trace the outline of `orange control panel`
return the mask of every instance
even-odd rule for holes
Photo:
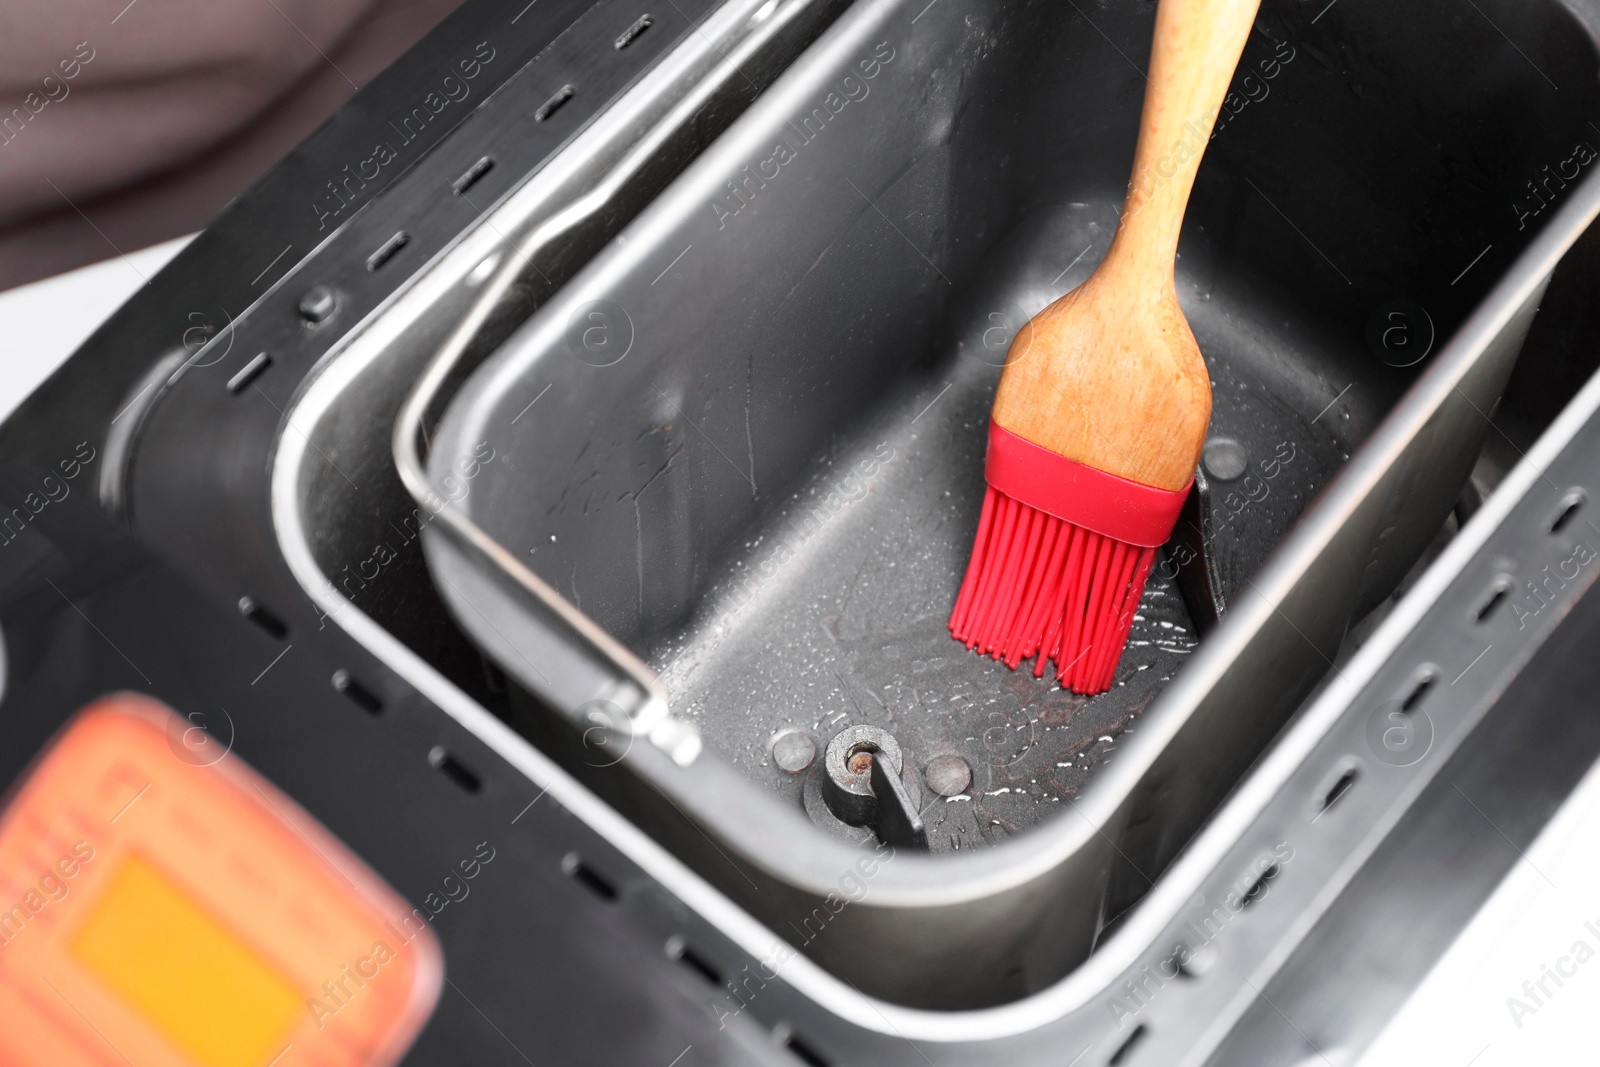
[[[158,701],[123,693],[98,700],[72,718],[13,789],[0,819],[0,1063],[60,1067],[136,1064],[140,1067],[338,1067],[395,1063],[435,1008],[442,980],[441,953],[427,921],[331,834],[240,759]]]

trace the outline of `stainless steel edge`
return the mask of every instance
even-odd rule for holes
[[[1082,967],[1049,989],[1016,1004],[977,1012],[939,1013],[913,1011],[863,997],[801,958],[786,966],[786,978],[830,1010],[867,1029],[936,1041],[973,1040],[1022,1032],[1082,1005],[1117,978],[1151,943],[1231,843],[1274,798],[1283,781],[1345,710],[1349,701],[1539,475],[1540,471],[1600,404],[1600,390],[1592,381],[1383,627],[1284,737],[1132,916]],[[294,471],[305,452],[304,435],[285,434],[274,462],[273,492],[280,542],[306,592],[357,639],[383,657],[452,716],[613,841],[674,892],[759,957],[773,944],[773,935],[604,804],[346,602],[315,567],[294,513]],[[1450,398],[1477,351],[1501,330],[1537,290],[1564,251],[1600,209],[1600,187],[1592,179],[1579,188],[1503,282],[1441,354],[1417,388],[1330,491],[1327,499],[1348,510],[1382,475],[1382,462],[1402,450],[1417,418]],[[417,291],[453,286],[491,253],[499,238],[479,232],[448,257],[454,277],[429,277]],[[1267,619],[1298,574],[1284,552],[1257,582],[1262,595],[1250,611],[1257,621]],[[290,416],[290,423],[314,421],[338,390],[341,367],[335,361],[300,399]],[[374,358],[382,346],[364,335],[340,359]],[[1138,743],[1153,752],[1162,746],[1146,730]],[[1136,775],[1125,758],[1115,774]],[[375,325],[374,330],[404,328],[398,323]]]
[[[692,763],[702,749],[695,726],[669,718],[667,696],[652,672],[626,648],[569,603],[483,531],[429,480],[422,451],[426,414],[466,350],[539,253],[581,223],[606,209],[628,181],[659,151],[664,141],[703,106],[710,89],[730,75],[806,5],[798,0],[774,7],[757,0],[738,0],[725,6],[699,29],[692,51],[712,49],[723,58],[714,72],[702,72],[700,85],[684,85],[687,71],[660,69],[607,117],[623,116],[644,126],[621,157],[599,171],[596,183],[553,212],[512,219],[497,211],[494,228],[511,248],[482,261],[490,275],[471,307],[439,349],[403,405],[393,430],[392,447],[398,474],[415,500],[443,523],[465,551],[481,555],[488,566],[512,579],[519,591],[598,652],[622,677],[610,685],[591,677],[564,688],[534,668],[524,683],[574,715],[587,703],[620,709],[620,714],[603,716],[602,727],[648,738],[682,767]],[[606,163],[601,136],[587,136],[594,144],[586,151],[577,144],[564,156],[592,167],[594,158]],[[508,647],[503,658],[513,665],[527,656]]]
[[[1051,988],[1015,1004],[978,1011],[943,1013],[909,1010],[859,993],[801,956],[784,966],[784,979],[825,1009],[854,1025],[879,1033],[940,1042],[987,1040],[1019,1034],[1040,1027],[1092,1002],[1149,953],[1205,880],[1217,871],[1220,859],[1280,795],[1281,787],[1349,708],[1355,697],[1582,426],[1600,410],[1600,378],[1589,383],[1371,639],[1265,757],[1257,771],[1229,801],[1129,919],[1084,965]],[[780,940],[769,930],[454,685],[341,596],[316,566],[298,521],[296,469],[310,451],[304,434],[285,434],[273,470],[273,499],[279,539],[291,568],[309,597],[346,631],[551,796],[608,839],[660,883],[758,959]],[[1600,207],[1592,184],[1586,203],[1575,200],[1553,223],[1547,237],[1524,257],[1537,283]],[[336,362],[312,385],[291,413],[291,421],[309,426],[330,406],[356,368]],[[382,344],[360,345],[374,354]],[[477,262],[468,248],[462,262]]]
[[[1410,450],[1418,438],[1436,430],[1430,423],[1449,406],[1486,407],[1509,369],[1518,341],[1516,318],[1534,284],[1542,283],[1555,259],[1583,228],[1570,212],[1591,201],[1596,189],[1591,180],[1567,202],[1568,212],[1551,220],[1543,235],[1436,357],[1405,398],[1327,489],[1316,506],[1253,582],[1254,596],[1245,597],[1145,717],[1143,727],[1092,790],[1073,806],[1080,818],[1062,818],[985,852],[981,861],[941,859],[937,877],[913,859],[884,874],[874,887],[872,908],[913,907],[930,912],[1018,888],[1058,873],[1084,850],[1108,850],[1152,770],[1171,753],[1174,737],[1195,725],[1194,709],[1224,693],[1227,674],[1263,631],[1275,626],[1291,642],[1307,636],[1331,658],[1353,606],[1355,589],[1315,587],[1331,545],[1371,542],[1386,505],[1380,490],[1418,472]],[[777,85],[705,159],[662,198],[703,205],[705,188],[735,170],[726,161],[747,157],[749,135],[764,115],[787,113],[817,86],[793,77]],[[826,67],[826,57],[846,54],[893,15],[911,16],[917,4],[871,3],[859,5],[816,46],[808,78]],[[768,869],[787,863],[786,879],[797,886],[817,884],[816,872],[804,868],[798,848],[776,858],[750,858]],[[578,298],[564,293],[528,329],[547,339],[562,329],[564,304]],[[1344,610],[1325,609],[1312,627],[1295,613],[1320,598],[1342,605]],[[727,818],[747,842],[755,830],[741,811]]]

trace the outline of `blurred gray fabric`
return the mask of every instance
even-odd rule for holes
[[[451,10],[460,0],[133,0],[0,0],[0,288],[6,288],[199,229],[227,203]]]

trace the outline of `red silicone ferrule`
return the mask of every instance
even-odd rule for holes
[[[1142,547],[1157,547],[1167,542],[1193,481],[1178,490],[1166,490],[1136,482],[1070,460],[1004,429],[990,419],[985,475],[988,485],[1026,505],[1115,540]]]

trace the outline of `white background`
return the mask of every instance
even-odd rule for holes
[[[118,307],[130,297],[191,239],[191,235],[0,293],[0,420],[4,419]]]

